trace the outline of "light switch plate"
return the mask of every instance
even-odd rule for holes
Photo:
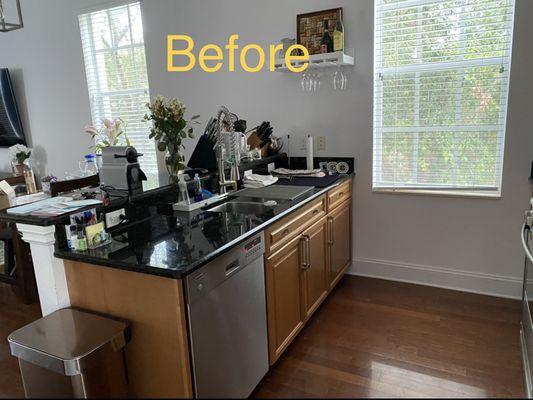
[[[317,151],[326,151],[326,137],[324,136],[318,136],[316,139],[316,147]]]

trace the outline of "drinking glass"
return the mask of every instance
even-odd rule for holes
[[[311,83],[311,79],[308,73],[309,72],[304,72],[301,79],[301,88],[303,92],[309,91],[309,90]]]

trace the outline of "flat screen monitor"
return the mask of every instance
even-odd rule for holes
[[[15,97],[14,91],[9,72],[7,68],[0,68],[0,147],[9,147],[16,144],[26,144],[24,133]]]

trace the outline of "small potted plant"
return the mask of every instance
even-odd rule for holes
[[[170,183],[175,183],[179,181],[179,176],[185,167],[185,158],[181,150],[185,148],[183,141],[186,137],[194,138],[194,134],[192,124],[198,124],[199,115],[194,115],[188,121],[184,117],[186,107],[181,101],[175,98],[169,98],[157,97],[153,102],[146,105],[151,113],[145,115],[144,120],[153,122],[149,138],[156,141],[158,150],[166,153],[165,163],[169,176]]]
[[[56,182],[58,178],[52,175],[47,175],[41,179],[41,186],[44,193],[49,194],[51,193],[51,182]]]
[[[126,133],[124,121],[120,118],[115,118],[113,119],[107,118],[102,119],[102,125],[100,129],[98,129],[92,125],[86,125],[84,131],[90,135],[95,142],[95,146],[92,146],[97,154],[101,153],[103,148],[110,146],[115,146],[124,144],[131,145],[130,141]]]
[[[23,175],[24,171],[30,169],[29,161],[30,155],[31,157],[32,150],[21,144],[16,145],[12,146],[8,149],[8,153],[11,160],[13,171],[15,175]]]

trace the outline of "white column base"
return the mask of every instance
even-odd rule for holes
[[[31,253],[34,267],[36,281],[42,313],[45,316],[59,309],[71,306],[70,302],[63,260],[59,259],[54,256],[55,233],[55,226],[39,226],[17,223],[17,229],[22,235],[22,239],[30,244]]]

